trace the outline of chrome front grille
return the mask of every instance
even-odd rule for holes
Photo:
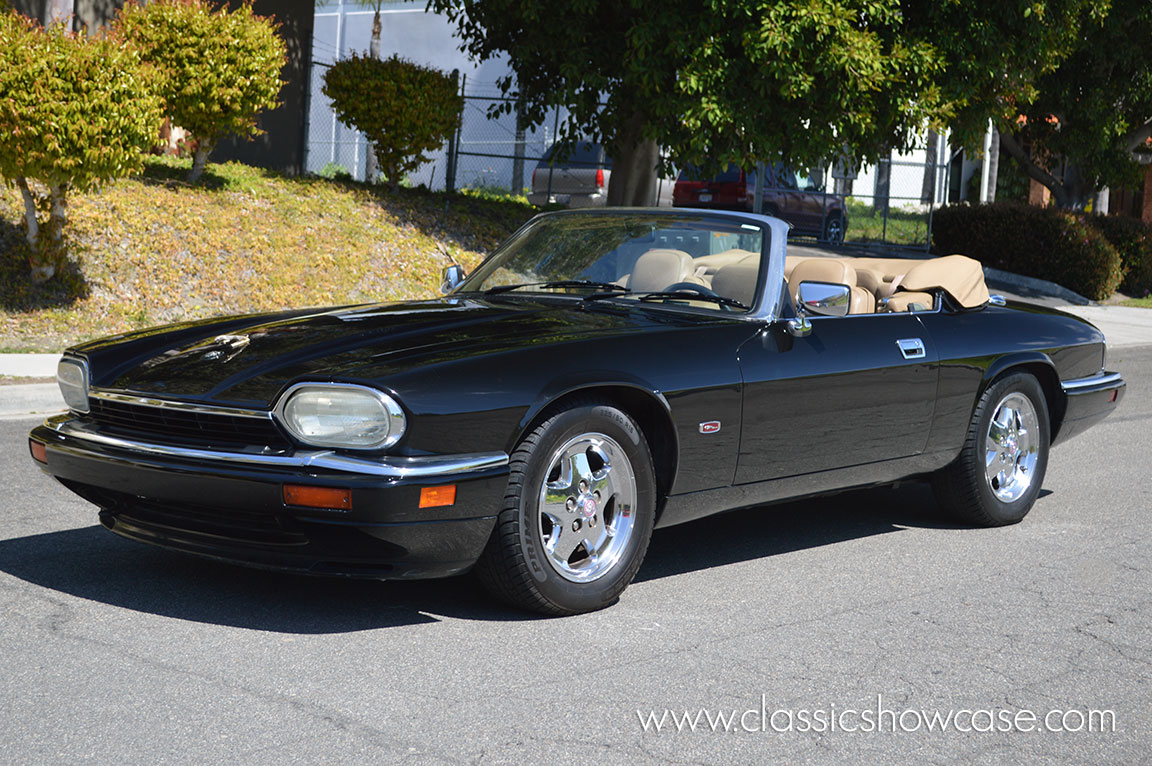
[[[90,398],[90,411],[86,418],[111,433],[169,443],[191,443],[208,446],[258,446],[288,449],[292,444],[267,413],[250,414],[242,409],[235,412],[244,414],[231,414],[224,408],[201,408],[177,402],[163,404],[161,400],[137,398],[121,395],[109,396],[94,392]]]

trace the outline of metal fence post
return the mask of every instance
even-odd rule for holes
[[[523,193],[524,185],[524,171],[526,143],[526,128],[523,110],[521,105],[522,101],[518,100],[515,109],[514,157],[513,162],[512,180],[510,192],[514,195],[519,195]]]
[[[556,106],[553,129],[553,149],[551,157],[549,161],[549,167],[547,189],[545,200],[545,204],[551,203],[554,165],[556,157],[555,147],[557,143],[558,135],[559,107]]]
[[[455,193],[456,161],[457,145],[462,124],[463,114],[462,106],[460,117],[449,141],[445,169],[445,189],[447,193]],[[460,75],[459,70],[453,69],[452,76],[454,81],[458,83],[459,93],[463,97],[463,86],[460,82]]]

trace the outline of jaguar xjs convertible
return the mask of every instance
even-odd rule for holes
[[[910,479],[930,480],[942,509],[977,526],[1021,522],[1041,490],[1051,445],[1068,440],[1114,410],[1125,389],[1121,376],[1106,369],[1105,339],[1094,326],[1067,314],[989,295],[979,263],[962,256],[903,259],[788,255],[786,223],[770,217],[723,211],[610,209],[537,215],[465,277],[459,265],[446,268],[442,298],[195,321],[88,342],[65,352],[57,376],[69,410],[30,433],[31,458],[66,487],[98,506],[101,524],[125,538],[231,562],[318,574],[389,578],[443,577],[474,570],[495,595],[519,607],[557,615],[592,610],[613,603],[638,572],[653,530],[734,509]]]

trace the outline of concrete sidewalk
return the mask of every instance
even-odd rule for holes
[[[1152,309],[1121,306],[1064,306],[1063,310],[1085,319],[1098,327],[1105,335],[1108,348],[1152,344]]]

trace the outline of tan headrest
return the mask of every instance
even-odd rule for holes
[[[683,251],[672,249],[651,249],[644,253],[637,259],[627,286],[634,291],[660,291],[677,282],[683,281],[693,272],[691,255]]]
[[[759,263],[755,257],[723,267],[716,272],[712,279],[711,289],[719,295],[738,301],[748,307],[752,308],[758,281]]]
[[[885,283],[881,273],[873,269],[856,266],[855,270],[857,277],[857,285],[875,294],[880,290]]]
[[[845,284],[854,287],[858,284],[855,270],[845,261],[828,258],[810,258],[798,263],[792,271],[789,283],[794,301],[799,305],[798,292],[800,283],[806,281],[823,282]]]
[[[983,269],[978,261],[962,255],[950,255],[924,261],[910,270],[900,284],[901,288],[910,291],[926,291],[938,288],[944,290],[964,308],[974,308],[982,305],[988,301],[989,295],[984,279]]]

